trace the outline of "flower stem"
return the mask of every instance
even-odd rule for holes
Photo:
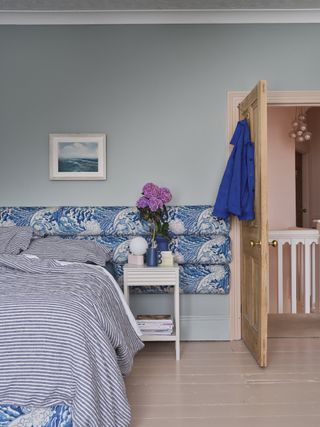
[[[153,225],[152,238],[152,247],[155,247],[155,242],[156,230],[156,226],[155,221],[153,221]]]

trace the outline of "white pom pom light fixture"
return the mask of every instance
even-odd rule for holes
[[[146,240],[142,237],[136,237],[132,239],[129,246],[130,252],[134,255],[143,255],[145,254],[148,247],[148,244]]]
[[[307,126],[307,118],[305,114],[304,114],[302,110],[298,113],[297,108],[296,110],[295,119],[293,120],[291,129],[288,135],[289,135],[290,138],[294,139],[296,143],[310,142],[310,141],[312,137],[312,133],[308,131]]]
[[[130,252],[128,255],[128,263],[134,265],[138,265],[142,266],[144,263],[144,255],[147,251],[148,245],[147,240],[142,237],[135,237],[130,241],[129,248]]]

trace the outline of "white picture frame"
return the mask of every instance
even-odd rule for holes
[[[55,134],[49,134],[49,176],[50,180],[106,180],[106,134],[91,133],[91,134]]]

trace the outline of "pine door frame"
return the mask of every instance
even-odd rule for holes
[[[240,236],[240,221],[233,217],[231,221],[232,262],[231,263],[231,278],[229,300],[230,312],[229,335],[231,340],[241,340],[241,291],[240,280],[241,276],[240,255],[240,249],[241,245]],[[267,96],[267,100],[268,106],[276,106],[280,107],[287,106],[320,106],[320,90],[312,91],[268,91]],[[243,99],[248,95],[249,91],[229,91],[227,94],[227,131],[226,156],[228,159],[230,152],[229,143],[238,120],[239,116],[238,106]]]

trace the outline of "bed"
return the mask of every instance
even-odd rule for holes
[[[130,422],[130,409],[127,399],[123,377],[131,371],[134,354],[144,346],[138,336],[134,320],[125,304],[119,287],[110,274],[102,267],[81,263],[60,262],[54,259],[42,259],[26,255],[0,254],[0,427],[8,427],[72,427],[127,427]]]
[[[139,214],[134,207],[2,207],[0,211],[0,226],[30,226],[38,236],[58,236],[67,239],[95,241],[111,249],[112,253],[111,265],[118,283],[121,287],[123,275],[123,266],[127,261],[129,242],[132,237],[139,235],[148,237],[148,225],[140,221]],[[180,293],[197,294],[213,294],[221,295],[229,293],[229,287],[231,254],[229,233],[230,225],[228,221],[219,220],[212,216],[212,207],[203,205],[196,206],[177,206],[168,208],[171,237],[170,248],[174,253],[180,269]],[[23,400],[15,402],[14,396],[7,396],[5,403],[0,395],[0,427],[104,427],[103,423],[91,420],[90,410],[95,398],[79,412],[74,410],[74,402],[67,397],[62,399],[60,393],[55,400],[48,395],[41,402],[31,401],[27,389]],[[116,362],[117,378],[121,385],[121,405],[116,404],[116,413],[122,413],[121,419],[111,417],[108,426],[117,427],[128,426],[130,417],[129,407],[126,399],[122,376],[129,372],[134,354],[142,345],[128,320],[127,314],[126,327],[127,333],[121,338],[125,341],[128,334],[133,342],[129,346],[126,363],[121,365],[123,361],[117,351],[113,350]],[[135,292],[152,292],[165,293],[169,291],[167,287],[156,288],[136,287]],[[4,295],[1,299],[10,302],[10,298],[20,300],[15,296]],[[0,259],[0,270],[8,268],[3,259]],[[63,287],[57,292],[63,302]],[[98,277],[103,273],[105,281],[108,273],[104,270],[99,272]],[[114,279],[109,275],[107,282],[115,283]],[[23,272],[20,267],[20,274],[34,274],[31,272]],[[93,266],[83,266],[87,270],[91,268],[91,278]],[[87,274],[82,269],[80,275]],[[32,267],[25,266],[26,271]],[[116,307],[121,303],[117,300]],[[123,347],[127,346],[120,340]],[[95,271],[100,269],[95,266]],[[46,265],[42,269],[50,267]]]

